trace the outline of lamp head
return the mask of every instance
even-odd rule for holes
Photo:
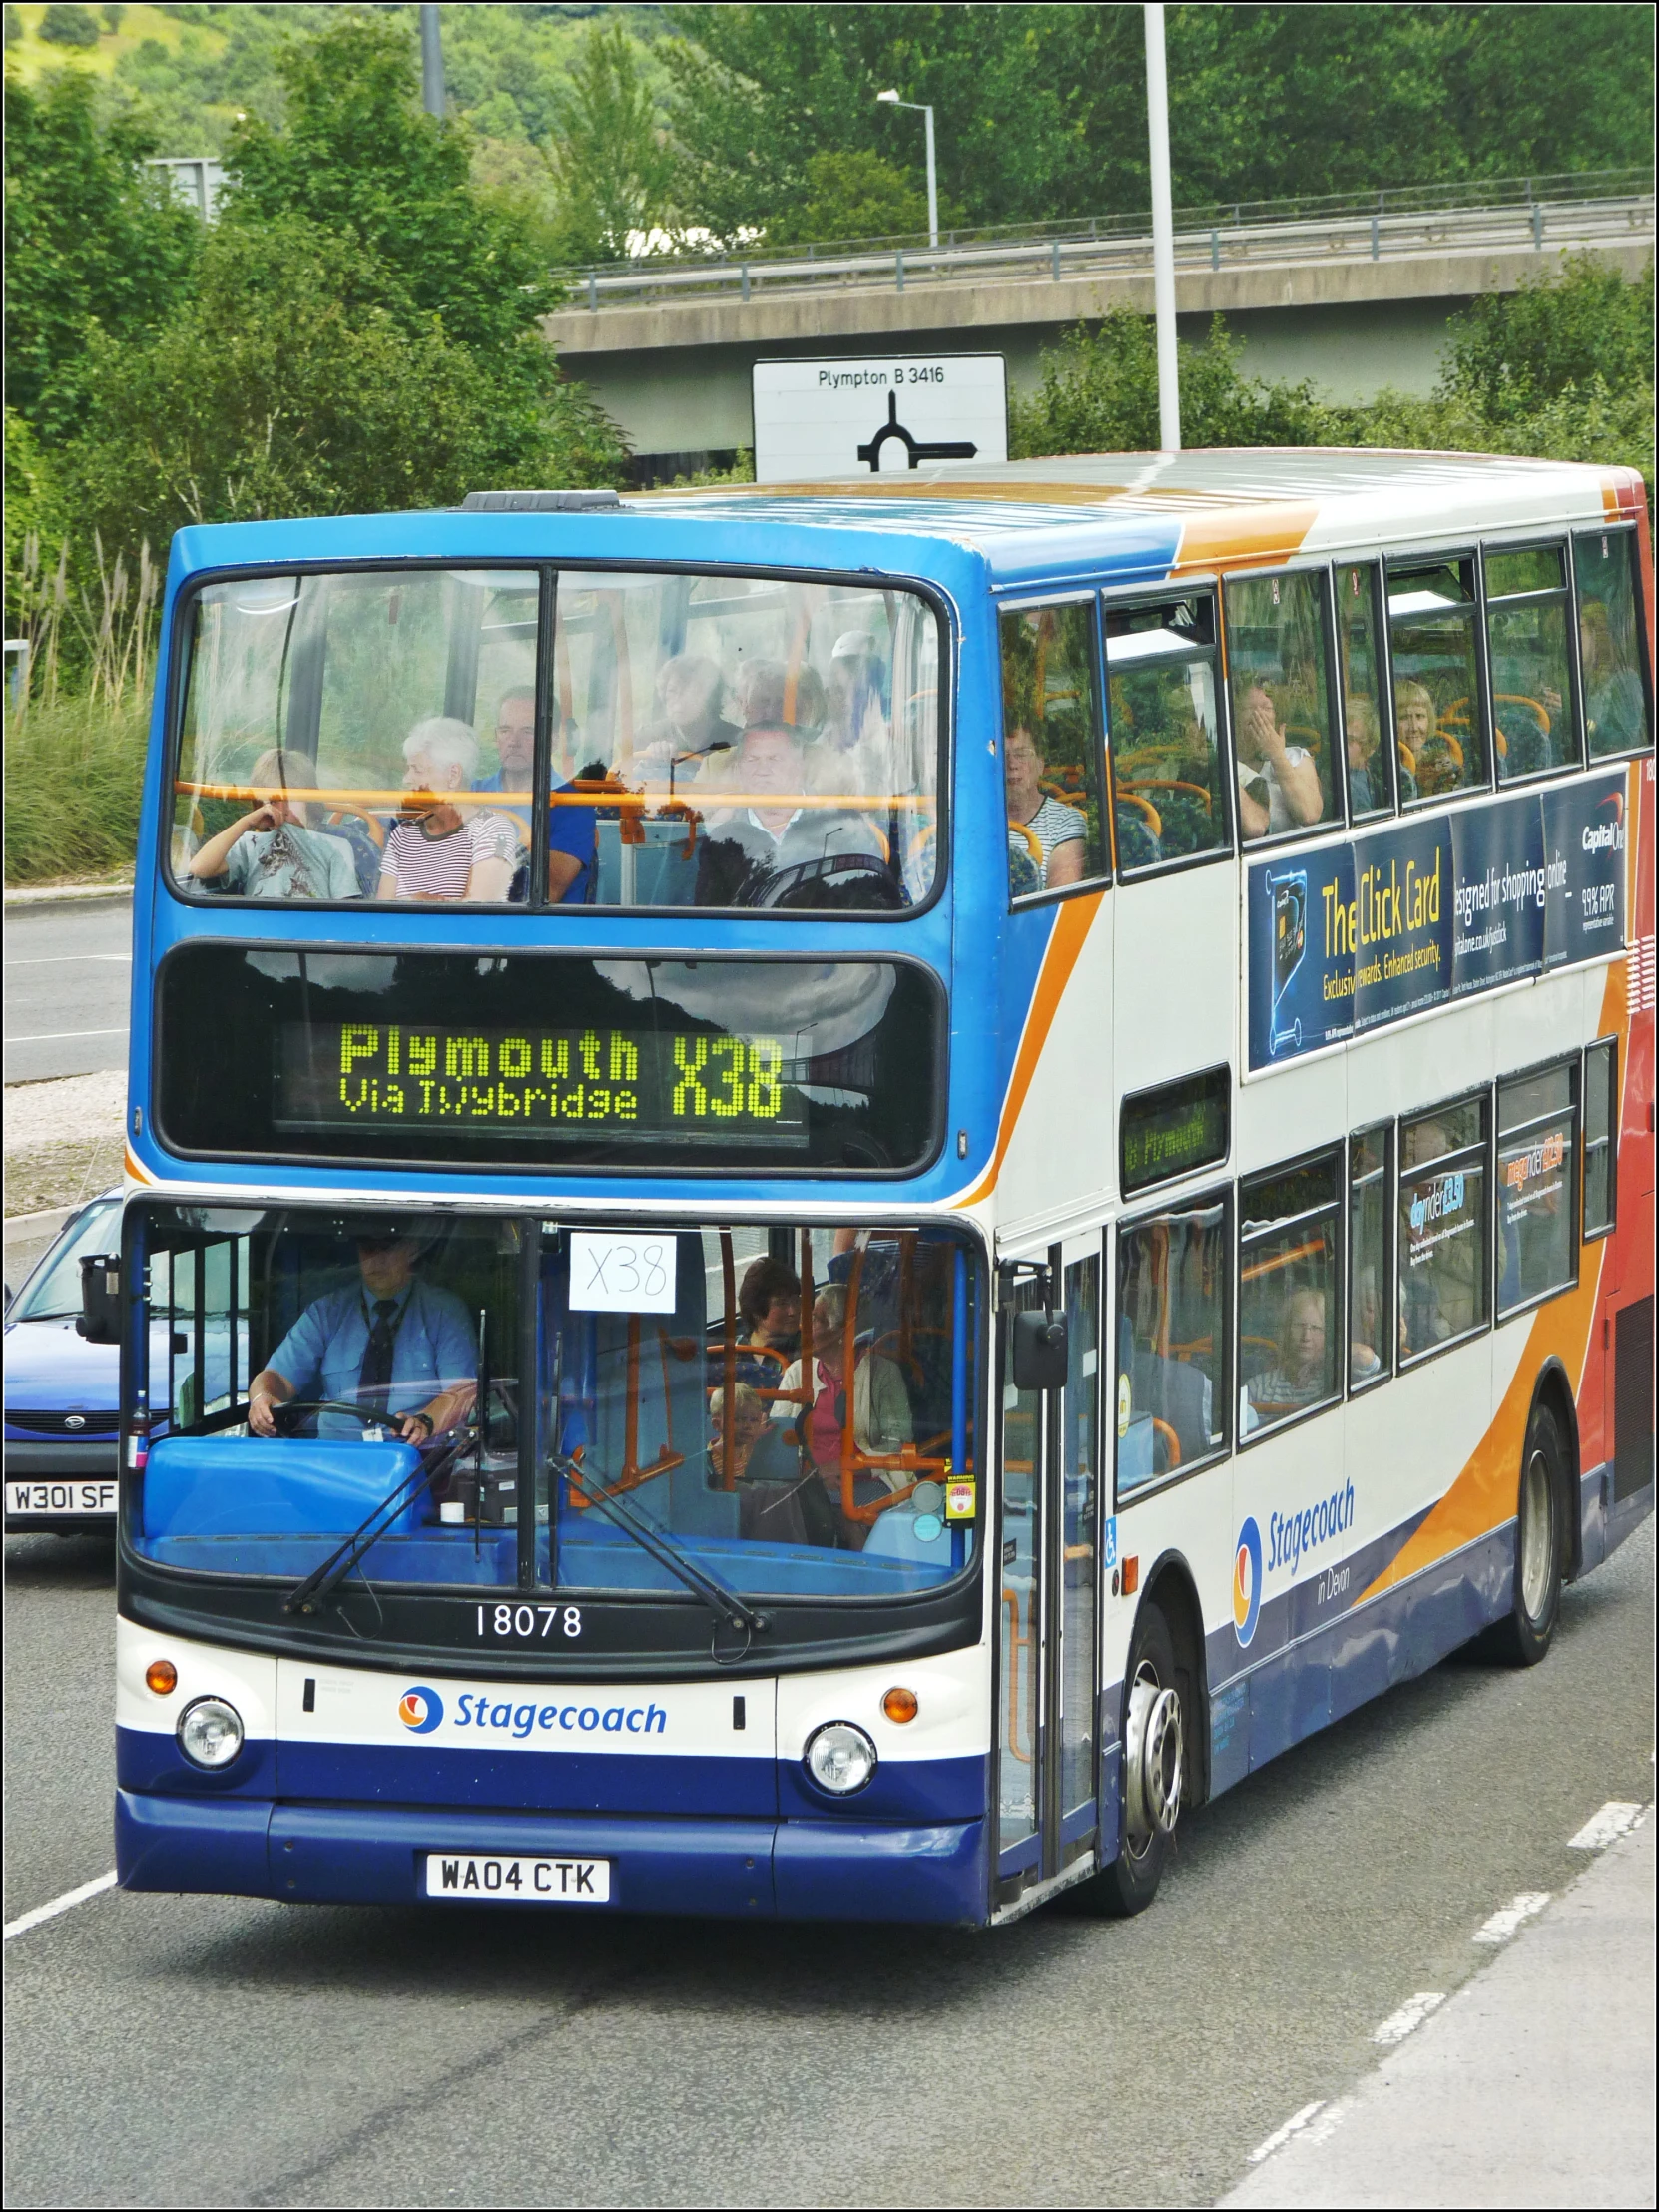
[[[876,96],[877,102],[885,104],[900,104],[898,95],[895,89],[889,89],[879,92]]]

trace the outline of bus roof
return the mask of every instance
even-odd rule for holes
[[[939,538],[976,548],[1010,582],[1052,565],[1082,553],[1111,568],[1140,566],[1150,537],[1167,541],[1170,572],[1293,558],[1340,546],[1431,541],[1488,530],[1543,526],[1637,512],[1643,495],[1637,471],[1505,456],[1377,449],[1225,448],[1181,452],[1071,455],[994,464],[932,463],[904,475],[648,493],[629,500],[660,514],[763,520]]]

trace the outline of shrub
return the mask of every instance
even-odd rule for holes
[[[75,0],[53,0],[45,9],[39,29],[39,35],[44,41],[72,48],[84,48],[96,46],[100,35],[98,23],[89,8]]]

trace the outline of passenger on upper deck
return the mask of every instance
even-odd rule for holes
[[[1307,1285],[1292,1291],[1286,1307],[1277,1366],[1251,1377],[1246,1387],[1246,1429],[1285,1417],[1332,1394],[1333,1382],[1327,1372],[1325,1293]]]
[[[376,896],[381,899],[427,899],[498,903],[507,900],[523,850],[517,823],[508,815],[491,810],[455,807],[441,795],[470,791],[478,770],[478,741],[470,726],[453,718],[433,717],[416,724],[404,746],[406,799],[397,826],[387,837]]]
[[[1270,695],[1258,684],[1245,693],[1236,735],[1241,834],[1247,841],[1319,822],[1325,811],[1317,762],[1305,748],[1289,743]]]
[[[265,793],[258,806],[205,841],[189,862],[191,876],[217,890],[235,895],[266,899],[352,899],[360,895],[351,846],[347,838],[317,831],[309,826],[309,804],[288,799],[289,791],[315,789],[315,767],[304,757],[277,747],[259,755],[249,777],[254,789]]]
[[[1445,739],[1438,732],[1433,696],[1425,685],[1403,678],[1394,684],[1396,730],[1401,753],[1400,764],[1401,798],[1409,798],[1455,788],[1459,774]]]
[[[1030,731],[1020,724],[1009,731],[1005,743],[1006,808],[1010,827],[1009,851],[1016,856],[1027,854],[1037,879],[1031,887],[1040,890],[1066,886],[1082,880],[1087,826],[1084,814],[1042,791],[1041,782],[1047,764]]]
[[[477,1350],[465,1308],[453,1293],[426,1284],[416,1273],[424,1249],[419,1237],[393,1223],[356,1239],[359,1282],[324,1294],[309,1305],[249,1386],[249,1426],[256,1435],[276,1435],[277,1407],[312,1395],[362,1407],[417,1445],[455,1424],[468,1411],[476,1392]],[[319,1437],[359,1438],[363,1424],[343,1413],[317,1414]]]
[[[683,652],[664,663],[658,673],[657,688],[663,711],[661,722],[647,732],[634,757],[634,768],[642,788],[649,790],[688,780],[710,759],[730,750],[740,738],[740,728],[721,713],[725,684],[716,662],[702,655]]]
[[[699,905],[763,904],[799,885],[836,872],[836,861],[859,855],[881,864],[866,872],[884,876],[886,857],[882,836],[865,818],[846,810],[802,804],[811,798],[806,751],[797,732],[788,726],[751,726],[730,756],[738,766],[727,782],[738,804],[713,812],[703,843],[696,894]]]
[[[1388,805],[1388,783],[1385,764],[1382,758],[1378,717],[1371,699],[1350,694],[1345,703],[1350,810],[1355,819],[1375,812]]]
[[[531,813],[529,797],[534,777],[535,743],[535,696],[533,688],[525,687],[507,691],[498,704],[495,734],[499,766],[491,775],[475,779],[472,789],[481,792],[521,792],[526,796],[521,804],[504,806],[500,811],[518,823],[523,843],[529,843]]]

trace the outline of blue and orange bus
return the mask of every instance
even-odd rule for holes
[[[187,529],[173,544],[140,842],[123,1266],[87,1270],[88,1328],[123,1341],[117,1830],[125,1886],[270,1897],[990,1925],[1056,1895],[1113,1914],[1149,1903],[1183,1813],[1472,1638],[1519,1664],[1545,1656],[1565,1581],[1594,1569],[1653,1505],[1653,576],[1641,484],[1628,472],[1484,457],[1230,451],[1084,458],[792,487],[660,495],[476,493],[457,511]]]

